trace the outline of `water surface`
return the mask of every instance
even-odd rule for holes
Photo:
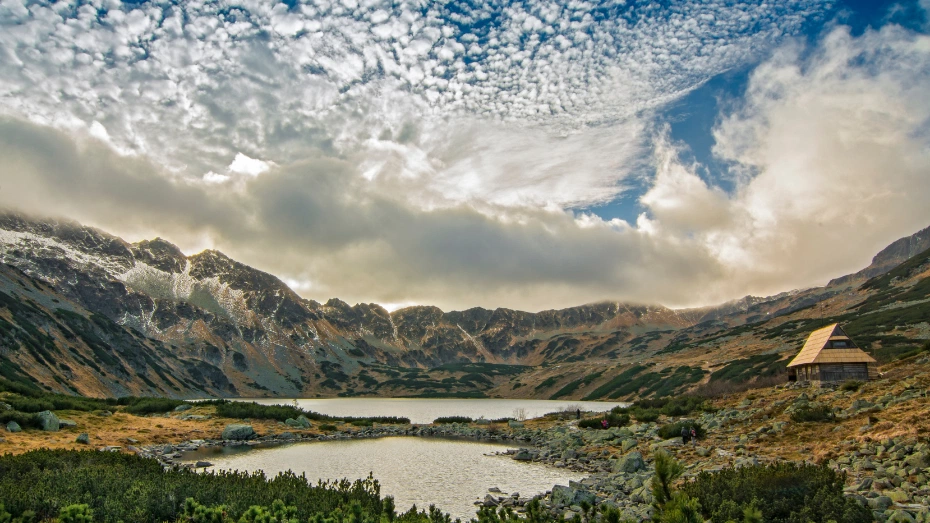
[[[550,490],[554,484],[567,485],[569,480],[581,480],[582,474],[536,463],[518,462],[507,456],[492,455],[513,446],[504,444],[439,438],[389,437],[388,438],[301,443],[243,451],[231,448],[204,449],[184,456],[188,460],[207,459],[219,470],[263,471],[268,478],[290,469],[297,474],[305,473],[314,485],[317,479],[331,480],[367,478],[370,472],[381,483],[381,494],[394,496],[397,512],[404,512],[414,504],[421,510],[432,504],[464,521],[476,516],[473,502],[484,498],[490,487],[497,487],[507,494],[519,493],[523,498]]]
[[[407,417],[414,423],[421,424],[432,423],[436,418],[446,416],[464,416],[475,418],[498,419],[508,417],[518,417],[516,413],[522,409],[522,413],[527,418],[534,418],[556,411],[579,408],[584,411],[606,411],[618,405],[629,405],[623,402],[565,401],[521,399],[434,399],[412,398],[350,398],[304,399],[296,398],[299,408],[332,416],[390,416]],[[293,405],[295,398],[276,398],[274,399],[240,399],[266,405]]]

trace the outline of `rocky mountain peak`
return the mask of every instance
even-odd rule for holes
[[[136,260],[147,264],[165,272],[172,273],[180,273],[184,271],[187,263],[187,258],[178,247],[171,243],[160,238],[156,238],[152,240],[143,240],[132,245],[132,253]]]

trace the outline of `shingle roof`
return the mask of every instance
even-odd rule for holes
[[[858,348],[824,348],[828,341],[835,340],[850,340],[845,332],[835,323],[812,332],[801,350],[787,366],[790,367],[807,364],[834,363],[876,363],[876,360]]]

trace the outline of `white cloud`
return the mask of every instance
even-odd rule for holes
[[[260,160],[251,158],[240,152],[239,152],[227,168],[229,172],[246,175],[254,177],[259,175],[269,170],[271,166],[270,163]]]
[[[868,31],[860,37],[852,37],[844,26],[833,30],[812,53],[797,45],[785,46],[753,72],[740,110],[724,116],[715,130],[715,154],[731,164],[736,187],[729,197],[701,180],[690,167],[678,163],[674,155],[661,154],[657,178],[641,201],[650,211],[641,221],[641,230],[681,241],[698,241],[732,273],[713,290],[722,297],[748,292],[766,294],[789,288],[825,283],[827,279],[863,268],[873,255],[892,240],[916,232],[930,223],[930,95],[924,87],[930,80],[930,38],[888,25],[880,31]]]

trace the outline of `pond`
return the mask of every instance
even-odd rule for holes
[[[506,494],[519,493],[523,498],[550,490],[554,484],[567,485],[569,480],[581,480],[583,474],[540,464],[514,461],[508,456],[494,455],[514,446],[505,444],[441,438],[387,437],[386,438],[302,443],[266,448],[235,447],[207,448],[185,455],[184,460],[206,460],[212,462],[217,470],[263,471],[268,478],[289,469],[298,474],[305,473],[310,481],[366,478],[371,473],[381,483],[381,496],[394,496],[398,513],[404,512],[414,504],[420,509],[427,509],[430,503],[464,521],[476,516],[475,500],[483,500],[489,488],[496,487]]]

